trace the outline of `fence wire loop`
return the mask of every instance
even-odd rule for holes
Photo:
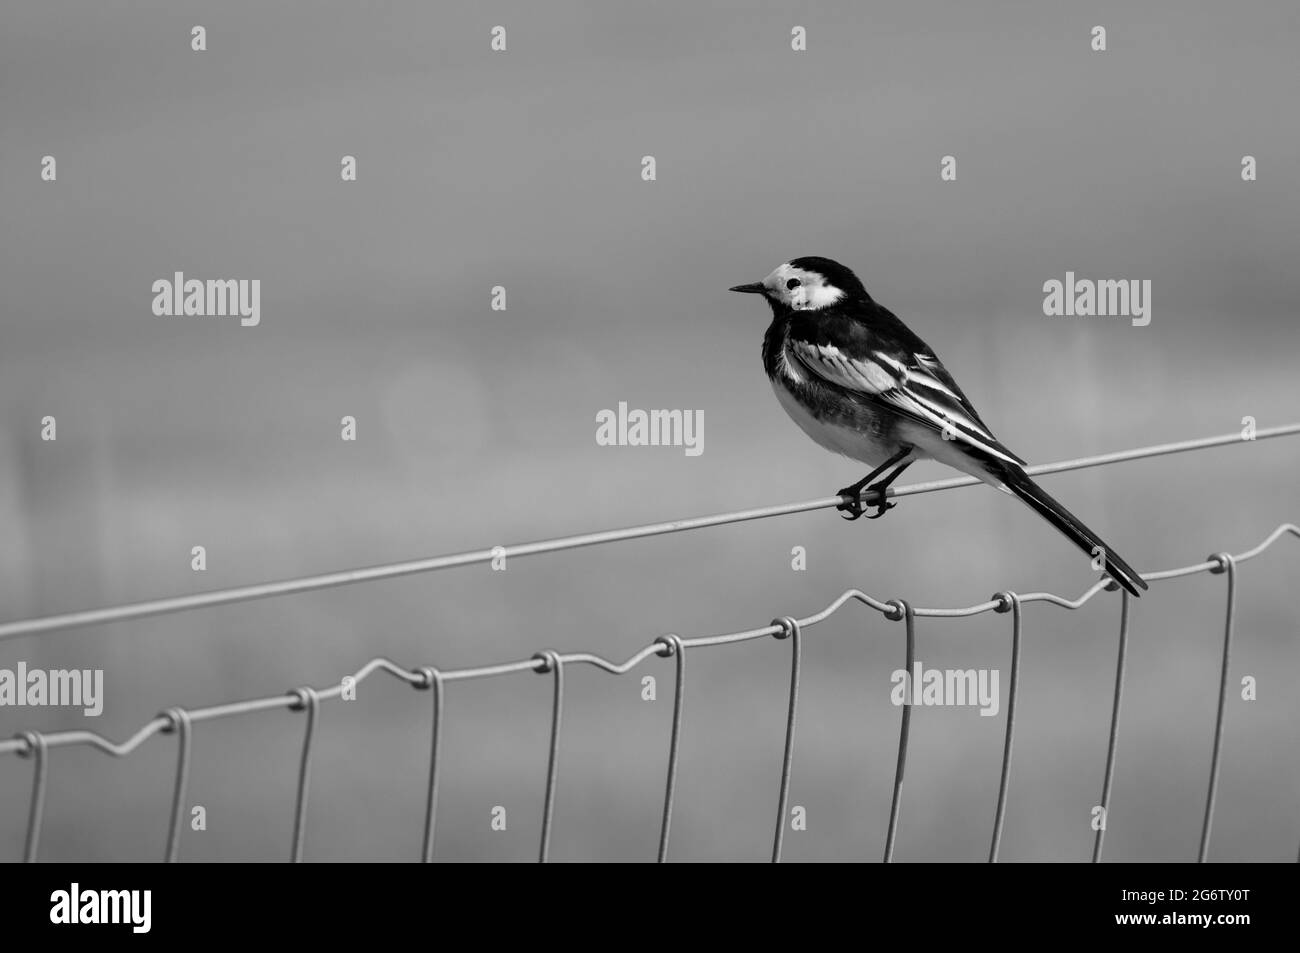
[[[295,711],[301,711],[307,708],[314,703],[318,705],[319,701],[318,694],[313,688],[305,686],[293,689],[288,693],[295,699],[290,706],[290,710]]]
[[[535,667],[534,671],[539,674],[544,674],[553,671],[560,663],[559,653],[554,650],[547,649],[536,653],[532,656],[532,660],[541,663],[539,667]]]
[[[656,652],[659,657],[670,658],[683,650],[682,639],[676,634],[669,634],[655,639],[654,644],[661,646]]]
[[[798,627],[798,623],[792,616],[783,616],[772,620],[771,625],[779,626],[781,629],[772,636],[778,640],[784,640],[792,637]]]
[[[1012,611],[1013,606],[1018,600],[1018,596],[1013,592],[1009,590],[1003,590],[990,595],[990,599],[997,602],[998,604],[993,611],[999,614],[1004,614]]]
[[[38,731],[23,731],[13,736],[24,744],[16,753],[21,757],[43,756],[46,750],[44,738]]]
[[[171,734],[179,729],[188,730],[191,723],[188,713],[183,708],[174,707],[159,713],[158,717],[164,719],[165,723],[161,730],[164,733]]]
[[[1213,561],[1217,564],[1208,571],[1212,574],[1215,575],[1223,574],[1228,570],[1229,566],[1234,560],[1231,554],[1224,552],[1213,553],[1206,557],[1207,561]]]
[[[885,604],[888,608],[881,613],[885,618],[891,621],[902,621],[906,616],[909,611],[908,605],[904,600],[898,599],[887,600]]]

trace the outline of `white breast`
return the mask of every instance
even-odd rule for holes
[[[778,400],[787,413],[804,432],[822,447],[873,467],[882,463],[895,454],[899,448],[895,445],[883,443],[856,429],[817,419],[805,408],[781,382],[779,377],[772,381],[773,388]]]

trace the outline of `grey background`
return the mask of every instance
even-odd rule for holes
[[[1293,3],[447,4],[6,3],[0,25],[0,616],[10,619],[648,521],[824,496],[862,474],[808,442],[776,405],[758,362],[767,309],[724,290],[799,254],[840,258],[942,355],[1001,438],[1033,462],[1069,457],[1296,420],[1298,133],[1294,120],[1300,11]],[[884,521],[848,525],[827,511],[439,574],[0,644],[0,666],[105,667],[109,693],[103,718],[0,708],[0,733],[87,727],[123,739],[159,711],[333,683],[375,655],[447,668],[519,658],[545,646],[622,658],[664,632],[710,635],[816,611],[851,586],[925,605],[969,605],[1004,587],[1078,594],[1093,578],[1071,547],[1015,501],[980,487],[907,500]],[[1208,772],[1224,601],[1222,576],[1159,583],[1137,604],[1107,859],[1193,859]],[[855,607],[808,632],[791,802],[808,810],[809,830],[787,837],[788,859],[877,859],[884,840],[898,723],[887,679],[902,662],[902,627]],[[1106,596],[1076,614],[1038,605],[1026,610],[1023,699],[1003,855],[1006,860],[1086,860],[1089,808],[1100,798],[1119,600]],[[1298,442],[1282,440],[1052,477],[1045,484],[1139,568],[1165,568],[1248,547],[1297,514]],[[692,653],[672,858],[760,860],[770,851],[788,683],[788,644],[765,641]],[[1300,836],[1295,541],[1243,567],[1233,677],[1258,676],[1259,702],[1231,701],[1212,859],[1289,860]],[[651,660],[661,700],[639,701],[639,680],[574,668],[569,680],[553,847],[555,860],[653,858],[669,722],[671,662]],[[381,677],[353,703],[324,706],[308,824],[308,860],[417,858],[430,698]],[[549,711],[549,679],[523,675],[449,688],[439,858],[531,860],[537,847]],[[208,832],[184,834],[183,859],[286,859],[302,716],[277,712],[198,726],[190,800],[208,808]],[[158,738],[124,761],[81,747],[53,753],[42,859],[157,859],[163,852],[175,745]],[[898,859],[983,860],[991,827],[1004,720],[961,709],[916,711]],[[150,284],[173,273],[262,279],[262,323],[152,316]],[[1041,283],[1072,269],[1084,277],[1151,279],[1153,322],[1043,317]],[[594,414],[618,404],[704,410],[706,450],[596,447]],[[918,656],[932,667],[1007,667],[1008,618],[921,622]],[[0,763],[0,857],[20,856],[31,764],[11,756]],[[489,53],[489,28],[507,26],[509,52]],[[358,156],[359,182],[339,181],[341,155]],[[1108,27],[1109,52],[1089,51],[1091,25]],[[1241,155],[1258,156],[1260,181],[1240,181]],[[943,154],[958,157],[957,182],[938,181]],[[39,441],[43,415],[58,416],[58,442]],[[339,440],[342,415],[358,417],[359,441]],[[789,51],[792,25],[808,28],[808,52]],[[208,52],[189,51],[193,24],[208,28]],[[495,804],[508,807],[508,832],[487,829]],[[39,180],[42,155],[57,157],[58,183]],[[508,287],[509,311],[488,309],[494,284]],[[658,182],[640,181],[643,154],[657,156]],[[808,547],[808,572],[790,571],[793,545]],[[208,547],[207,573],[188,568],[195,544]],[[947,475],[926,463],[909,480]]]

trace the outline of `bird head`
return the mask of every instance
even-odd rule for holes
[[[731,292],[763,294],[775,310],[818,310],[853,300],[869,300],[866,290],[855,274],[848,268],[830,259],[814,256],[793,259],[780,265],[760,282],[732,287]]]

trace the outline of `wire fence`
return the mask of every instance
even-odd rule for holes
[[[654,656],[675,659],[674,697],[657,860],[667,861],[683,724],[688,651],[773,637],[790,643],[791,663],[785,735],[771,861],[781,861],[795,743],[803,631],[826,620],[853,601],[904,624],[906,671],[914,671],[916,618],[966,618],[991,612],[1011,615],[1010,677],[1001,769],[988,860],[997,862],[1007,809],[1016,722],[1024,606],[1037,602],[1077,611],[1102,591],[1120,591],[1117,661],[1105,770],[1091,861],[1100,862],[1113,785],[1129,633],[1130,596],[1105,575],[1074,600],[1048,592],[1019,594],[1006,589],[973,606],[923,609],[901,599],[880,600],[856,588],[847,590],[823,609],[802,619],[784,615],[757,629],[687,639],[671,633],[657,638],[621,663],[587,652],[538,651],[532,658],[473,668],[442,670],[429,665],[407,669],[385,658],[373,658],[347,679],[323,688],[303,687],[278,695],[193,709],[169,708],[120,744],[91,731],[23,732],[0,743],[0,755],[14,754],[33,761],[33,780],[22,860],[33,863],[38,858],[52,748],[86,745],[114,757],[126,757],[157,734],[177,735],[177,760],[165,854],[168,863],[179,859],[180,836],[190,772],[193,726],[201,722],[278,709],[305,712],[304,738],[299,764],[290,860],[302,861],[319,706],[381,671],[432,696],[431,737],[421,856],[428,863],[434,856],[446,685],[527,672],[551,675],[553,691],[538,861],[548,861],[559,772],[559,744],[563,722],[564,674],[569,665],[589,665],[613,675],[624,675]],[[207,592],[184,596],[0,624],[0,641],[51,632],[487,562],[501,555],[512,558],[839,506],[840,496],[634,527]],[[1252,549],[1234,555],[1222,551],[1193,564],[1141,575],[1149,583],[1205,573],[1227,575],[1226,602],[1220,681],[1209,778],[1197,861],[1207,860],[1219,780],[1225,710],[1237,599],[1237,567],[1262,554],[1285,535],[1300,537],[1299,526],[1284,522]],[[1030,467],[1029,474],[1040,475],[1248,442],[1236,433]],[[903,797],[912,705],[903,701],[893,787],[883,860],[893,861]],[[975,478],[958,478],[889,488],[886,499],[977,484]],[[1254,441],[1300,434],[1300,423],[1255,431]]]

